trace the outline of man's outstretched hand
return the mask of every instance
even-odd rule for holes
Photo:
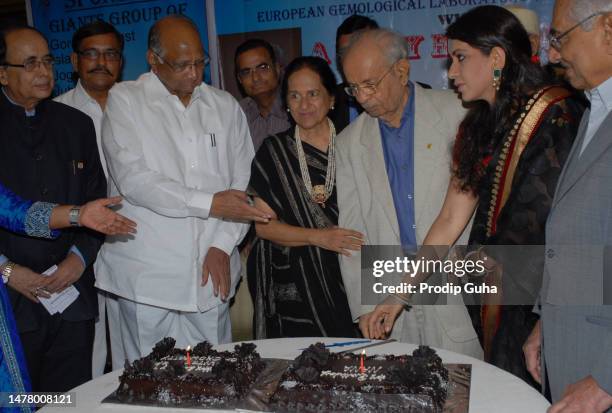
[[[236,190],[228,190],[215,193],[213,199],[210,211],[210,215],[219,218],[241,221],[269,222],[271,218],[270,214],[251,205],[249,196],[245,192]]]

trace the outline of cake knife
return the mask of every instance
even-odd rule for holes
[[[359,346],[355,348],[345,350],[335,353],[337,354],[341,354],[348,353],[363,349],[382,345],[397,341],[397,339],[388,339],[386,340],[377,342],[361,346]]]

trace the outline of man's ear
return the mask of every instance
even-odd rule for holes
[[[150,50],[147,50],[146,58],[147,56],[147,61],[153,72],[157,74],[157,65],[158,61],[157,60],[157,56],[149,49]]]
[[[608,13],[603,16],[604,40],[605,48],[607,55],[612,56],[612,13]]]
[[[5,66],[0,66],[0,84],[3,86],[7,86],[8,84],[8,78],[7,67]]]
[[[74,52],[72,52],[70,56],[70,60],[73,68],[73,71],[78,73],[78,54]]]
[[[409,80],[410,70],[410,64],[408,58],[404,58],[397,61],[395,69],[400,76],[400,78],[402,85],[407,85]]]

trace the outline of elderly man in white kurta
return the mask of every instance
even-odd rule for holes
[[[232,296],[239,276],[240,262],[236,246],[248,230],[247,219],[266,220],[249,203],[244,191],[249,180],[250,166],[254,153],[246,119],[237,102],[227,93],[203,84],[202,77],[205,56],[196,27],[186,17],[170,16],[159,21],[153,26],[149,35],[148,61],[152,69],[137,80],[118,84],[111,90],[103,123],[103,146],[109,168],[112,195],[121,194],[124,198],[122,213],[139,223],[138,232],[132,239],[110,239],[100,252],[96,267],[97,287],[119,296],[119,314],[109,314],[109,327],[120,331],[127,360],[132,361],[149,353],[156,342],[166,336],[175,338],[179,347],[193,346],[204,339],[217,344],[232,341],[227,300]],[[121,367],[123,361],[113,359],[113,368]],[[244,219],[243,222],[224,218]]]

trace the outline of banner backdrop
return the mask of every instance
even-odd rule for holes
[[[446,28],[461,14],[473,7],[486,4],[501,5],[517,5],[535,10],[540,18],[542,31],[548,31],[554,0],[370,0],[366,1],[336,0],[293,0],[289,1],[267,0],[215,0],[216,29],[223,47],[223,37],[240,33],[246,33],[246,37],[257,37],[259,32],[267,32],[274,30],[298,28],[301,32],[302,55],[317,55],[327,60],[335,69],[335,31],[345,18],[353,14],[365,15],[376,20],[380,26],[390,28],[404,34],[410,45],[411,78],[429,84],[434,88],[446,88],[448,84],[446,75],[447,57],[447,41],[444,35]],[[221,68],[225,81],[229,83],[227,77],[233,72],[233,62],[223,58],[220,64],[231,65],[232,69]]]
[[[71,40],[74,33],[81,26],[97,20],[104,20],[114,25],[124,38],[124,63],[122,80],[132,80],[148,70],[145,54],[147,49],[147,38],[148,30],[155,21],[170,14],[182,14],[191,18],[198,25],[204,46],[208,47],[205,0],[28,0],[28,11],[31,11],[31,24],[47,36],[51,52],[55,58],[55,77],[56,83],[54,95],[60,94],[74,87],[70,57],[72,50]]]

